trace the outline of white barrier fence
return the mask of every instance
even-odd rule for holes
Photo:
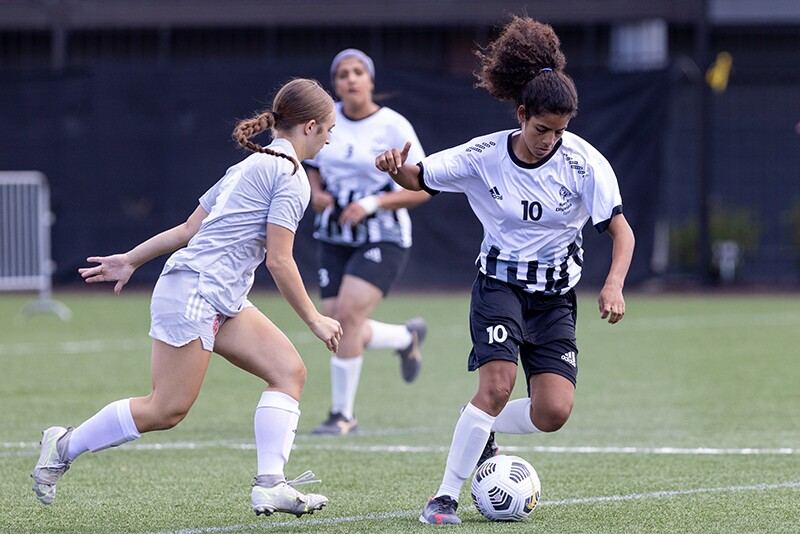
[[[72,314],[64,304],[52,299],[52,276],[54,264],[51,258],[51,246],[50,235],[53,218],[50,208],[50,191],[45,175],[37,171],[0,171],[0,291],[39,291],[39,300],[26,305],[21,314],[26,317],[36,313],[54,313],[66,322]]]

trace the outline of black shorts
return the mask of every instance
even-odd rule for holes
[[[359,247],[352,247],[332,244],[320,241],[318,248],[318,278],[321,296],[323,299],[337,296],[345,273],[364,280],[375,286],[382,291],[385,296],[401,273],[410,255],[410,250],[393,243],[368,243]]]
[[[495,360],[521,361],[527,380],[533,374],[554,373],[563,376],[575,384],[577,377],[577,348],[575,332],[577,316],[577,302],[573,289],[562,295],[550,296],[526,292],[522,289],[479,273],[472,289],[470,315],[470,329],[473,346],[469,356],[468,369],[474,371],[487,362]]]

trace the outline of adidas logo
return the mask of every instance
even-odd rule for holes
[[[501,200],[503,199],[503,195],[501,194],[496,186],[493,186],[489,191],[492,197],[496,200]]]
[[[376,263],[382,263],[382,257],[380,248],[375,247],[368,250],[362,255],[366,259]]]
[[[562,355],[561,358],[564,361],[568,363],[574,367],[576,367],[576,356],[575,352],[571,351]]]

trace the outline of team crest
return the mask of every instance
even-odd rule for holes
[[[572,203],[569,199],[573,196],[572,192],[564,186],[560,186],[559,195],[562,200],[558,205],[555,210],[558,213],[566,214],[570,211],[572,207]]]

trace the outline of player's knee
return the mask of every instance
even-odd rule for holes
[[[360,345],[361,351],[365,347],[369,340],[371,333],[367,326],[367,322],[363,316],[351,308],[342,308],[341,306],[333,316],[341,325],[343,332],[342,340],[347,340],[348,344],[356,343]]]
[[[549,406],[545,409],[541,410],[535,410],[533,415],[532,422],[537,428],[543,432],[555,432],[565,425],[570,415],[572,406],[571,403],[563,403]]]
[[[291,381],[299,390],[303,389],[307,380],[307,369],[302,360],[293,368],[292,373]]]
[[[269,385],[277,391],[281,391],[294,398],[299,399],[306,383],[307,377],[307,368],[299,357],[292,364],[282,369],[281,373],[270,377],[266,380]]]
[[[364,319],[359,315],[343,310],[335,315],[334,318],[339,321],[345,336],[354,336],[363,337]]]
[[[189,412],[189,408],[171,407],[171,408],[163,410],[159,413],[157,418],[154,421],[152,430],[167,430],[173,428],[183,421]]]
[[[137,399],[138,403],[135,411],[132,409],[135,424],[139,432],[146,432],[160,430],[166,430],[177,426],[187,415],[194,401],[183,400],[174,398],[169,398],[151,393],[149,396]]]
[[[345,324],[349,321],[352,321],[355,315],[354,310],[346,301],[339,301],[333,313],[332,317],[339,321],[340,323]]]
[[[511,386],[500,384],[496,384],[491,387],[486,389],[483,393],[483,398],[485,403],[489,408],[488,413],[496,415],[503,409],[508,402],[510,398],[512,390]]]
[[[188,412],[179,412],[177,413],[173,413],[168,416],[165,420],[165,429],[173,428],[174,427],[184,420]]]

